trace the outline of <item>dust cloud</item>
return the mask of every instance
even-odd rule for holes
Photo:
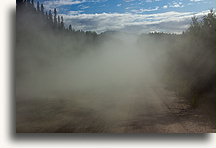
[[[59,93],[65,94],[77,91],[97,91],[109,89],[130,88],[135,88],[145,86],[151,83],[160,84],[157,80],[159,73],[155,71],[157,67],[161,67],[163,65],[154,65],[155,60],[157,63],[165,57],[160,56],[162,53],[155,54],[150,56],[145,48],[137,46],[137,40],[138,36],[132,36],[128,35],[124,38],[124,34],[116,34],[114,35],[110,35],[108,39],[104,42],[98,46],[93,47],[96,49],[86,49],[85,52],[78,56],[70,58],[64,58],[64,56],[56,57],[58,59],[56,63],[52,61],[51,65],[44,67],[37,67],[30,63],[32,62],[26,62],[28,63],[25,68],[30,69],[28,73],[17,83],[18,94],[30,97],[43,96],[43,97],[55,95]],[[118,40],[118,42],[112,42],[112,39]],[[40,51],[37,52],[41,52],[41,56],[44,56],[44,53]],[[63,48],[58,50],[64,50]]]
[[[76,127],[74,130],[65,130],[57,129],[61,132],[91,132],[84,127],[92,126],[93,132],[121,132],[119,127],[122,122],[136,117],[141,114],[150,112],[154,110],[158,112],[162,110],[161,98],[154,94],[151,88],[160,87],[161,83],[159,79],[160,73],[157,67],[163,67],[162,63],[165,53],[157,50],[157,54],[149,54],[149,50],[138,46],[138,36],[132,36],[118,33],[106,36],[102,42],[98,45],[90,48],[86,48],[83,53],[70,58],[59,55],[56,62],[48,62],[49,64],[45,66],[35,66],[31,60],[23,64],[25,71],[24,76],[18,78],[16,84],[16,91],[17,101],[22,102],[18,107],[18,122],[17,126],[19,131],[31,131],[35,132],[34,124],[40,127],[45,131],[49,131],[44,122],[50,121],[49,125],[52,129],[51,132],[55,131],[55,127],[61,127],[64,122],[70,122],[72,127]],[[36,114],[28,116],[39,120],[32,125],[32,122],[26,121],[27,117],[22,115],[29,111]],[[53,115],[51,113],[60,114],[61,118],[53,116],[51,120],[46,118]],[[60,119],[65,121],[61,124],[59,122],[56,126],[55,122]],[[26,129],[26,123],[30,124],[31,129]],[[37,117],[44,113],[47,117]],[[50,55],[46,55],[46,61],[48,61]],[[43,57],[46,53],[39,51]],[[88,126],[84,120],[89,121]],[[24,108],[21,107],[26,104]]]

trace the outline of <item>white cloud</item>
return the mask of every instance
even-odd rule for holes
[[[83,5],[79,8],[82,9],[87,9],[91,7],[89,6],[87,6]]]
[[[123,4],[117,4],[117,7],[119,7]]]
[[[68,11],[68,13],[66,14],[71,15],[76,15],[82,13],[84,11]]]
[[[71,15],[62,14],[60,15],[64,16],[65,23],[66,25],[71,24],[76,30],[81,29],[87,31],[95,31],[99,33],[110,30],[121,31],[139,33],[148,32],[152,30],[156,30],[166,32],[176,32],[174,33],[180,32],[186,29],[190,23],[191,18],[195,15],[197,16],[201,16],[208,13],[208,11],[200,12],[201,13],[185,12],[176,12],[172,11],[172,12],[159,13],[155,14],[142,14],[120,13],[112,13],[90,14],[83,14]]]
[[[127,10],[135,8],[133,7],[126,7],[125,9]]]
[[[130,11],[134,13],[138,13],[149,12],[159,10],[159,7],[158,6],[153,9],[140,9],[136,10],[136,9]]]
[[[181,3],[183,2],[177,2],[173,1],[172,4],[169,4],[169,7],[174,8],[178,8],[183,7],[185,6]]]
[[[57,8],[61,6],[68,5],[73,5],[82,3],[85,1],[75,0],[55,0],[51,1],[44,1],[43,3],[46,9],[52,9]]]
[[[163,8],[166,9],[168,8],[168,5],[164,5]]]
[[[61,6],[74,5],[83,3],[88,2],[96,3],[99,2],[104,2],[108,0],[46,0],[48,1],[44,1],[43,3],[46,9],[49,9],[47,10],[57,8]],[[87,7],[89,6],[85,6],[85,7],[82,8],[84,9],[89,8]]]

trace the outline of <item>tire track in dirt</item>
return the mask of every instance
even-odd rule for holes
[[[140,92],[135,91],[134,94],[139,94],[135,97],[131,98],[132,103],[130,103],[130,109],[128,117],[129,117],[122,126],[125,126],[124,131],[126,133],[183,133],[187,132],[183,125],[179,122],[178,118],[174,115],[167,104],[169,102],[165,102],[164,98],[168,97],[164,94],[157,92],[159,91],[156,92],[154,87],[145,87],[145,89]]]

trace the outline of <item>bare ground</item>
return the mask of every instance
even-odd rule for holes
[[[192,109],[186,100],[176,97],[175,93],[167,91],[161,87],[152,87],[148,86],[142,88],[124,89],[118,90],[110,89],[110,91],[104,91],[96,92],[92,91],[86,92],[72,92],[66,96],[41,98],[31,98],[17,97],[16,104],[16,131],[19,133],[93,133],[204,133],[215,132],[215,103],[212,108],[204,103],[196,109]],[[207,97],[215,97],[211,95]]]

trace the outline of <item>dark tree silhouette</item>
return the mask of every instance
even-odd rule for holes
[[[50,24],[53,24],[53,21],[52,12],[53,11],[49,10],[49,15],[48,16]]]
[[[60,29],[61,24],[60,17],[59,15],[58,17],[58,28]]]
[[[17,5],[21,5],[23,2],[23,0],[16,0],[16,3]]]
[[[48,14],[46,10],[45,15],[48,20]]]
[[[31,0],[31,3],[34,8],[34,0]]]
[[[41,13],[44,14],[44,7],[42,3],[41,6]]]
[[[72,31],[72,27],[70,23],[68,30],[69,28],[69,31]]]
[[[58,27],[57,20],[57,11],[55,7],[54,12],[54,27],[57,28]]]
[[[195,36],[199,34],[201,30],[201,26],[199,22],[197,17],[192,17],[190,26],[188,30],[188,31],[194,34]]]
[[[61,27],[59,28],[64,29],[64,23],[63,16],[61,16]]]
[[[39,13],[40,9],[40,5],[38,1],[37,2],[37,10]]]
[[[215,31],[216,30],[215,25],[216,27],[215,22],[216,24],[216,19],[214,11],[211,9],[209,13],[203,17],[203,31],[204,31],[209,34],[211,31]]]

